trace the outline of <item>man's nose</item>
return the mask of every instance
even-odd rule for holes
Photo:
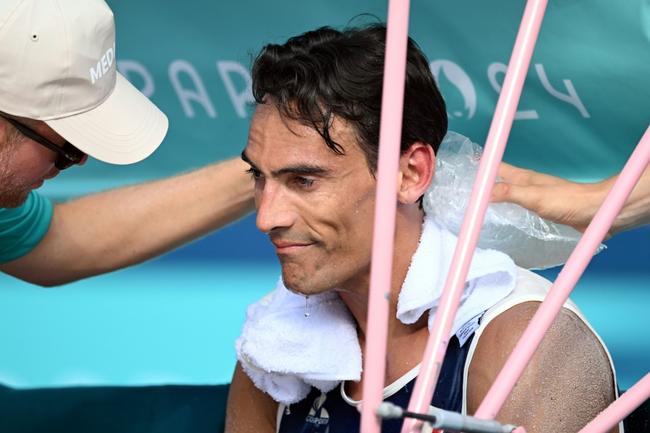
[[[271,182],[265,182],[264,186],[256,191],[256,197],[257,211],[256,224],[259,230],[265,233],[268,233],[275,229],[286,228],[291,227],[295,220],[296,215],[294,210],[292,210],[291,204],[289,199],[280,186]]]

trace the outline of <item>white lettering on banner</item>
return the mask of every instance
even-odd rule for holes
[[[505,74],[507,70],[507,66],[504,64],[499,62],[495,62],[489,65],[487,73],[490,83],[494,90],[499,94],[501,91],[502,85],[497,80],[496,76],[500,73]],[[539,119],[539,116],[536,110],[517,110],[515,116],[515,120],[530,120]]]
[[[471,119],[475,116],[478,106],[477,89],[482,91],[481,95],[485,95],[487,83],[477,88],[471,78],[462,67],[447,59],[436,59],[429,64],[431,71],[446,97],[449,117]],[[217,112],[207,92],[199,73],[192,64],[185,60],[177,59],[170,64],[168,70],[169,78],[187,117],[192,118],[196,117],[195,104],[199,104],[210,118],[217,118]],[[217,60],[215,64],[220,78],[229,98],[236,115],[243,119],[248,117],[247,106],[254,101],[251,88],[252,82],[249,70],[239,62],[228,60]],[[590,118],[590,114],[581,100],[571,80],[562,79],[566,92],[558,90],[552,86],[544,66],[540,64],[534,64],[535,74],[530,74],[529,80],[536,75],[542,86],[553,99],[564,102],[576,108],[583,118]],[[142,81],[141,92],[151,98],[155,91],[154,76],[140,62],[133,60],[119,60],[116,65],[124,76],[138,76]],[[497,94],[501,91],[502,84],[498,79],[506,73],[507,65],[500,62],[493,62],[487,66],[487,77],[489,84]],[[537,109],[523,109],[516,112],[515,120],[535,120],[541,118]],[[462,98],[462,108],[458,107],[460,101],[456,102],[453,94],[445,93],[450,83]],[[97,80],[104,74],[101,59],[96,69],[91,68],[91,73]],[[108,68],[113,62],[114,50],[104,56]]]
[[[470,78],[464,70],[454,62],[444,59],[440,59],[430,62],[429,67],[437,82],[440,82],[441,74],[444,74],[447,80],[452,84],[460,91],[464,101],[464,110],[466,110],[468,119],[472,118],[476,112],[477,102],[476,90]],[[465,113],[458,111],[451,114],[455,117],[464,117]]]
[[[95,68],[91,67],[89,70],[90,73],[91,83],[94,84],[106,74],[110,69],[113,64],[115,57],[115,45],[106,51],[101,57],[96,64]]]
[[[246,106],[254,101],[252,93],[252,80],[249,71],[240,64],[234,61],[217,61],[217,68],[219,73],[237,114],[241,118],[246,118],[247,116]],[[244,90],[238,93],[231,77],[232,72],[239,75],[244,79],[245,85]]]
[[[544,88],[553,96],[564,102],[571,104],[577,109],[584,118],[590,118],[590,115],[577,94],[572,82],[567,79],[562,80],[568,94],[564,94],[553,88],[547,76],[542,64],[535,64],[535,68],[537,73]]]
[[[170,79],[180,101],[186,116],[192,118],[195,116],[194,110],[190,102],[192,101],[197,102],[202,105],[209,117],[216,118],[217,114],[215,109],[208,95],[200,77],[192,65],[188,62],[184,60],[176,60],[171,63],[168,71]],[[184,88],[181,83],[179,76],[183,72],[193,81],[194,89]]]
[[[446,59],[438,59],[430,62],[430,68],[439,86],[444,87],[443,77],[461,93],[463,100],[463,110],[451,110],[450,117],[471,119],[475,113],[477,105],[477,94],[475,86],[467,73],[458,64]],[[583,118],[590,118],[589,113],[579,97],[571,80],[566,79],[562,80],[566,90],[565,94],[553,88],[542,64],[535,64],[536,75],[545,90],[552,96],[575,107]],[[500,62],[492,62],[487,69],[487,77],[490,84],[497,94],[501,92],[502,84],[496,79],[499,74],[505,75],[508,66]],[[535,120],[541,117],[536,109],[517,110],[514,120]],[[447,104],[448,108],[453,104],[453,98],[449,98],[452,102]]]
[[[154,95],[155,89],[153,78],[147,69],[140,63],[132,60],[119,60],[117,63],[117,67],[121,74],[128,78],[132,74],[138,75],[142,80],[144,84],[139,90],[142,94],[150,98]]]

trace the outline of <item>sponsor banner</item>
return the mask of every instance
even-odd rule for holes
[[[239,154],[245,145],[252,107],[250,65],[254,56],[266,42],[282,43],[289,37],[326,24],[339,28],[385,20],[387,2],[360,0],[297,1],[268,2],[245,0],[234,2],[198,0],[175,2],[109,0],[117,22],[116,67],[170,116],[170,133],[155,155],[135,166],[117,167],[93,161],[81,169],[71,170],[43,189],[52,196],[65,196],[137,181],[171,175]],[[580,180],[593,180],[614,174],[622,167],[650,120],[650,0],[552,0],[549,4],[505,156],[509,162]],[[524,0],[412,0],[410,33],[430,59],[430,65],[448,105],[450,127],[480,143],[485,140],[525,4]]]

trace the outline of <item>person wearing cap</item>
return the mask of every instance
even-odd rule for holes
[[[246,165],[237,158],[173,178],[114,190],[54,205],[33,190],[71,166],[84,163],[88,156],[113,164],[131,164],[142,160],[155,151],[166,135],[168,123],[167,117],[116,70],[114,21],[112,12],[104,0],[3,0],[0,4],[0,270],[26,281],[47,286],[61,284],[134,264],[164,252],[215,229],[249,212],[253,206],[253,185],[245,171]]]

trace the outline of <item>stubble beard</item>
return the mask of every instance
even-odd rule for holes
[[[28,196],[31,190],[22,186],[11,169],[13,162],[14,151],[16,147],[16,140],[6,136],[4,142],[0,142],[0,208],[13,208],[18,207],[24,203]]]
[[[307,293],[303,293],[307,290],[307,281],[306,281],[304,269],[302,269],[294,263],[288,263],[280,259],[283,283],[287,289],[296,294],[300,294],[304,295]]]
[[[287,289],[294,293],[307,296],[326,292],[334,288],[329,286],[328,282],[322,281],[322,276],[317,267],[313,269],[308,269],[300,264],[290,261],[281,261],[283,283]]]

